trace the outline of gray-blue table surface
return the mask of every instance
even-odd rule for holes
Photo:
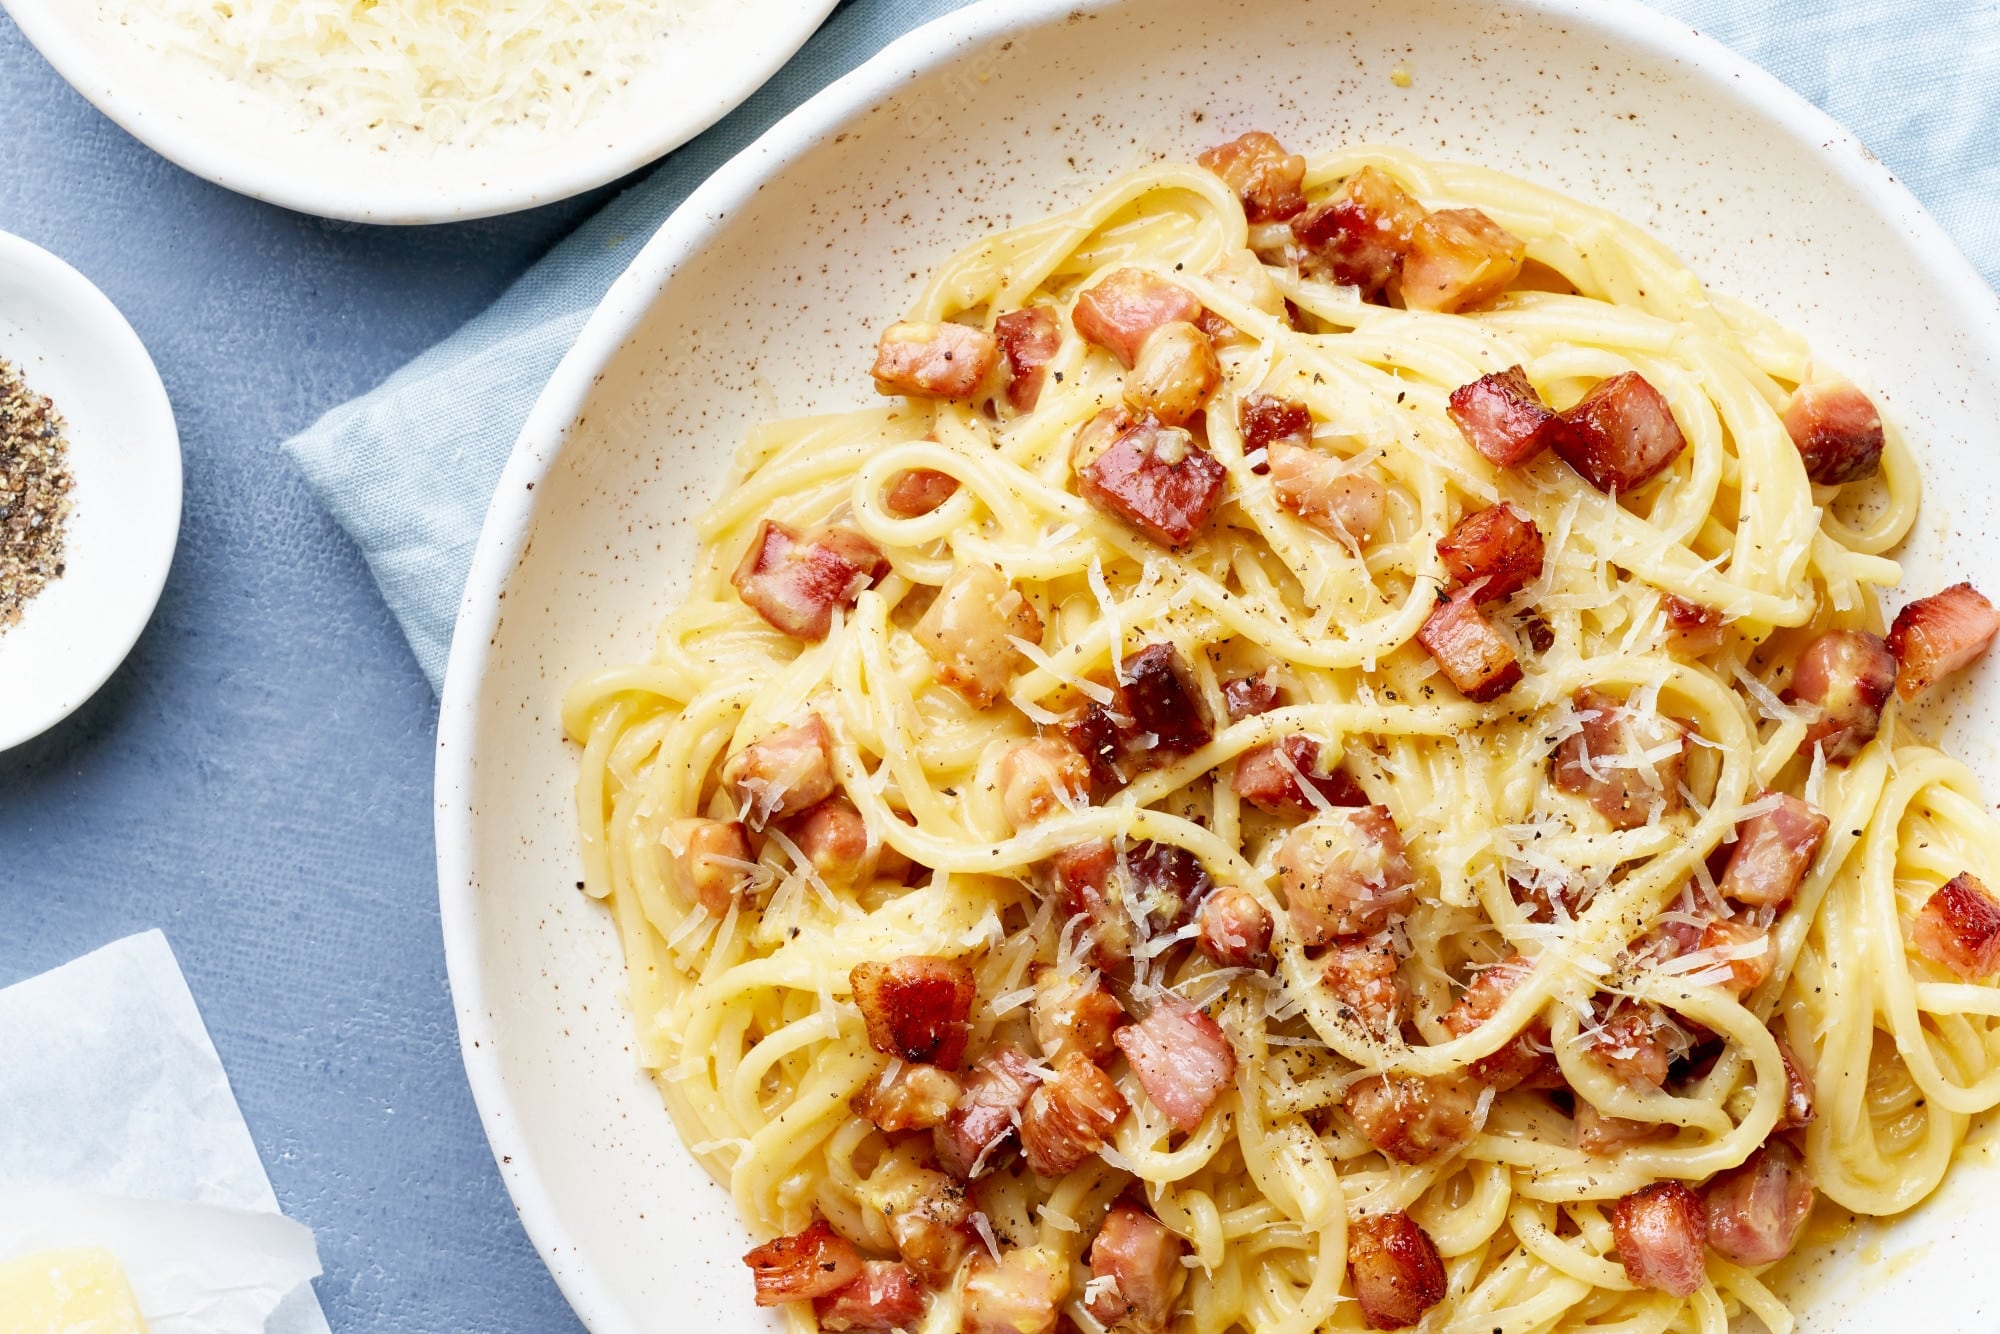
[[[334,1330],[422,1334],[580,1329],[521,1229],[487,1150],[459,1060],[438,924],[430,817],[434,698],[348,540],[316,504],[276,443],[384,375],[478,311],[596,201],[585,200],[499,221],[403,231],[325,223],[244,199],[181,172],[126,135],[75,94],[0,15],[0,226],[61,255],[94,281],[128,317],[158,363],[182,430],[187,485],[179,549],[156,616],[126,664],[80,712],[42,738],[0,755],[0,985],[30,976],[135,930],[163,927],[182,963],[285,1211],[314,1229],[326,1271],[317,1288]]]

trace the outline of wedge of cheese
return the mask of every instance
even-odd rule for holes
[[[67,1249],[41,1251],[0,1263],[0,1334],[146,1334],[147,1328],[117,1257],[103,1249]]]

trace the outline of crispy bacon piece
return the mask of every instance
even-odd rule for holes
[[[913,629],[913,636],[938,665],[938,679],[980,710],[988,707],[999,697],[1021,658],[1011,639],[1040,643],[1043,622],[1033,606],[995,566],[972,562],[954,571]]]
[[[1229,720],[1233,722],[1270,712],[1280,706],[1281,690],[1275,668],[1267,668],[1256,675],[1231,679],[1223,683],[1222,691]]]
[[[1201,860],[1183,847],[1149,840],[1139,840],[1129,844],[1124,858],[1125,880],[1119,891],[1124,907],[1132,916],[1144,919],[1151,935],[1169,934],[1189,924],[1214,884]]]
[[[887,1132],[934,1128],[943,1123],[963,1091],[959,1080],[950,1073],[928,1064],[902,1063],[867,1082],[850,1100],[850,1108],[856,1115]]]
[[[1667,1123],[1639,1121],[1607,1115],[1579,1097],[1575,1103],[1574,1126],[1576,1147],[1582,1152],[1599,1156],[1613,1156],[1622,1149],[1661,1140],[1673,1136],[1675,1127]]]
[[[1458,1149],[1471,1140],[1478,1130],[1478,1085],[1461,1077],[1390,1076],[1371,1076],[1356,1083],[1348,1092],[1344,1107],[1362,1134],[1375,1148],[1396,1161],[1415,1164]]]
[[[1305,251],[1301,267],[1309,274],[1330,276],[1339,284],[1360,287],[1364,299],[1372,299],[1399,273],[1416,229],[1425,216],[1422,206],[1383,171],[1366,166],[1346,180],[1332,199],[1303,211],[1291,220],[1292,234]]]
[[[1275,862],[1290,918],[1304,945],[1319,947],[1343,935],[1373,934],[1401,916],[1413,897],[1414,875],[1399,831],[1386,807],[1374,805],[1325,813],[1295,828],[1280,847]]]
[[[2000,631],[2000,612],[1969,583],[1963,582],[1907,604],[1898,612],[1885,642],[1897,660],[1896,691],[1901,698],[1909,701],[1947,675],[1961,669],[1981,655]]]
[[[851,608],[857,596],[890,568],[879,549],[863,535],[841,527],[830,528],[809,539],[785,524],[765,519],[730,579],[742,600],[776,630],[813,643],[826,637],[835,608]]]
[[[1799,386],[1782,415],[1785,428],[1799,450],[1809,479],[1821,485],[1838,485],[1875,475],[1885,443],[1881,418],[1871,399],[1846,380],[1832,380]]]
[[[1379,1331],[1413,1326],[1447,1294],[1447,1280],[1439,1251],[1427,1232],[1404,1211],[1366,1216],[1351,1223],[1348,1236],[1348,1269],[1354,1292],[1368,1327]]]
[[[1744,904],[1782,908],[1788,903],[1807,874],[1829,825],[1829,819],[1798,797],[1779,793],[1780,806],[1741,823],[1736,830],[1737,840],[1726,869],[1717,886],[1722,893]]]
[[[822,879],[829,884],[849,885],[868,878],[874,869],[866,823],[856,808],[843,797],[832,797],[805,811],[792,822],[788,834]]]
[[[1149,840],[1134,841],[1120,851],[1103,839],[1062,848],[1051,859],[1051,873],[1060,908],[1066,919],[1082,918],[1093,931],[1093,956],[1100,967],[1116,968],[1129,957],[1135,920],[1143,922],[1149,935],[1169,934],[1188,924],[1213,883],[1199,859],[1182,848]]]
[[[1060,348],[1061,336],[1057,313],[1049,307],[1037,306],[1001,314],[995,321],[994,336],[1009,373],[1006,399],[1015,412],[1028,412],[1037,404],[1046,377],[1048,364]]]
[[[1136,416],[1150,415],[1170,426],[1181,426],[1198,414],[1221,382],[1221,367],[1208,336],[1191,323],[1175,321],[1161,326],[1146,338],[1125,381],[1124,401]]]
[[[1532,922],[1546,922],[1575,917],[1581,909],[1586,895],[1586,887],[1581,881],[1547,871],[1532,875],[1529,882],[1509,878],[1508,884],[1515,902],[1528,909],[1528,920]]]
[[[1515,365],[1500,372],[1490,373],[1451,392],[1447,412],[1473,449],[1497,467],[1515,467],[1525,463],[1546,446],[1556,414],[1543,402],[1521,366]]]
[[[1785,1070],[1787,1084],[1784,1104],[1775,1131],[1781,1131],[1804,1128],[1816,1118],[1816,1090],[1810,1073],[1798,1054],[1784,1038],[1776,1037],[1776,1042]]]
[[[1623,700],[1588,687],[1575,693],[1572,704],[1582,724],[1582,731],[1563,740],[1553,758],[1553,780],[1557,789],[1583,796],[1617,829],[1636,828],[1650,823],[1656,811],[1663,817],[1681,811],[1685,803],[1680,791],[1686,760],[1686,732],[1678,723],[1651,713],[1640,714],[1626,709]],[[1631,746],[1628,750],[1626,729],[1629,725]]]
[[[1402,268],[1402,296],[1407,307],[1416,310],[1455,312],[1485,303],[1500,295],[1520,274],[1526,255],[1526,244],[1478,209],[1446,209],[1429,213],[1413,228]]]
[[[1320,807],[1306,791],[1307,784],[1325,804],[1337,806],[1365,806],[1370,803],[1353,778],[1334,760],[1329,771],[1325,751],[1318,741],[1302,735],[1294,734],[1246,750],[1238,757],[1231,785],[1236,794],[1254,806],[1271,814],[1307,815]]]
[[[972,399],[997,363],[998,349],[993,337],[980,330],[959,324],[903,321],[890,326],[881,336],[872,373],[878,392],[886,395],[903,394],[961,400]]]
[[[971,1243],[973,1206],[962,1183],[935,1168],[903,1158],[888,1157],[875,1169],[858,1193],[862,1202],[882,1214],[903,1262],[920,1275],[936,1280],[950,1276]]]
[[[1625,372],[1597,383],[1579,402],[1559,415],[1548,431],[1548,445],[1582,477],[1603,492],[1628,493],[1646,483],[1672,463],[1685,447],[1685,439],[1664,396],[1637,372]]]
[[[1432,656],[1450,683],[1472,702],[1485,703],[1500,698],[1521,681],[1523,673],[1514,647],[1502,637],[1479,609],[1478,602],[1483,593],[1464,586],[1438,602],[1415,637],[1418,643]]]
[[[1116,688],[1110,707],[1089,703],[1064,726],[1067,737],[1090,764],[1094,781],[1102,789],[1116,789],[1141,769],[1176,761],[1208,744],[1213,735],[1205,707],[1187,665],[1174,645],[1165,641],[1147,644],[1123,662],[1124,683]]]
[[[1246,455],[1280,442],[1301,448],[1311,446],[1313,421],[1310,411],[1304,404],[1260,392],[1254,392],[1243,397],[1239,405],[1239,426]]]
[[[2000,904],[1979,880],[1969,873],[1960,873],[1933,894],[1916,916],[1912,929],[1912,940],[1918,952],[1968,982],[1990,975],[2000,966]]]
[[[752,743],[724,764],[721,776],[751,827],[762,828],[769,820],[796,815],[831,796],[836,786],[832,769],[830,733],[820,715],[812,712],[799,724],[784,727]]]
[[[1551,1049],[1549,1027],[1545,1019],[1532,1020],[1513,1041],[1467,1067],[1472,1077],[1502,1093],[1532,1081],[1536,1087],[1553,1087],[1561,1080]],[[1514,952],[1478,974],[1442,1019],[1443,1027],[1455,1037],[1470,1033],[1489,1021],[1513,991],[1532,974],[1532,964]]]
[[[1128,1109],[1124,1098],[1112,1081],[1089,1057],[1079,1051],[1068,1051],[1057,1061],[1052,1077],[1044,1081],[1030,1096],[1019,1131],[1028,1168],[1039,1176],[1056,1177],[1075,1170],[1102,1148],[1112,1129]]]
[[[1001,1043],[979,1060],[964,1080],[964,1093],[945,1121],[934,1131],[934,1149],[943,1168],[962,1180],[972,1180],[988,1169],[990,1159],[1014,1130],[1039,1080],[1027,1055],[1012,1045]]]
[[[1182,546],[1206,525],[1220,501],[1226,482],[1226,468],[1185,431],[1150,418],[1126,419],[1120,409],[1106,409],[1119,426],[1107,445],[1088,462],[1073,452],[1079,495],[1099,510],[1121,520],[1162,545]],[[1093,429],[1095,422],[1080,431],[1077,443],[1096,442],[1105,432]]]
[[[968,1018],[977,989],[971,968],[960,960],[926,955],[910,955],[886,963],[864,962],[850,970],[851,992],[865,1020],[871,1045],[885,1054],[912,1063],[931,1063],[950,1070],[962,1060],[969,1031]]]
[[[1379,1037],[1386,1037],[1398,1030],[1401,1019],[1409,1010],[1398,974],[1400,960],[1385,934],[1334,942],[1318,960],[1321,967],[1320,981],[1337,1001],[1341,1018],[1357,1023]]]
[[[1148,1096],[1177,1128],[1188,1133],[1199,1127],[1212,1105],[1235,1080],[1236,1056],[1221,1028],[1204,1012],[1170,992],[1163,993],[1151,1011],[1137,1023],[1119,1029],[1114,1037]]]
[[[1714,1178],[1703,1190],[1708,1245],[1728,1259],[1749,1267],[1773,1263],[1790,1253],[1814,1203],[1815,1192],[1799,1152],[1785,1140],[1770,1139],[1743,1164]]]
[[[1585,1041],[1589,1056],[1614,1075],[1632,1084],[1658,1088],[1664,1085],[1671,1066],[1672,1052],[1666,1038],[1668,1022],[1656,1006],[1620,1006],[1587,1033]]]
[[[1271,915],[1254,896],[1239,888],[1226,886],[1212,892],[1202,904],[1197,948],[1220,967],[1263,967],[1267,965],[1274,924]]]
[[[861,1276],[839,1291],[816,1299],[813,1307],[822,1331],[889,1331],[911,1328],[922,1318],[925,1296],[908,1269],[903,1264],[886,1261],[864,1262]]]
[[[998,767],[1003,809],[1011,825],[1020,830],[1061,811],[1081,809],[1090,804],[1091,774],[1089,763],[1073,745],[1058,737],[1039,737],[1020,743],[1007,752]]]
[[[1120,858],[1109,840],[1098,839],[1064,847],[1051,856],[1049,865],[1052,887],[1066,922],[1080,918],[1091,934],[1091,951],[1094,962],[1101,968],[1116,969],[1130,958],[1132,927],[1124,908],[1122,886],[1114,885]]]
[[[1175,322],[1194,323],[1202,313],[1201,303],[1192,293],[1177,284],[1138,268],[1121,268],[1078,296],[1072,314],[1072,322],[1080,337],[1111,352],[1127,370],[1133,367],[1148,336],[1164,325]]]
[[[1531,517],[1510,503],[1503,502],[1465,515],[1436,547],[1450,574],[1482,603],[1505,599],[1540,576],[1544,559],[1544,538]]]
[[[1037,1247],[1009,1250],[997,1262],[984,1253],[973,1256],[963,1288],[963,1334],[1052,1334],[1057,1328],[1059,1308],[1069,1292],[1069,1261]]]
[[[1679,1181],[1653,1183],[1619,1199],[1610,1211],[1616,1249],[1628,1279],[1637,1286],[1656,1289],[1684,1299],[1700,1288],[1706,1272],[1703,1251],[1707,1236],[1707,1216],[1700,1197]]]
[[[1243,204],[1246,218],[1252,223],[1288,220],[1307,206],[1302,186],[1307,163],[1302,155],[1288,153],[1277,139],[1264,131],[1250,131],[1231,141],[1202,152],[1196,159],[1200,166],[1216,174],[1237,193]]]
[[[1268,467],[1275,498],[1282,507],[1359,554],[1386,517],[1388,494],[1385,485],[1369,473],[1344,471],[1343,464],[1315,449],[1275,440],[1267,446]]]
[[[1055,1061],[1068,1052],[1077,1052],[1094,1062],[1101,1062],[1117,1050],[1113,1041],[1115,1030],[1127,1021],[1120,1002],[1103,987],[1094,973],[1088,976],[1067,975],[1053,968],[1039,968],[1035,977],[1035,994],[1031,1004],[1031,1027],[1044,1055]]]
[[[772,1306],[794,1301],[814,1299],[837,1292],[861,1276],[864,1264],[852,1243],[835,1233],[825,1219],[817,1219],[803,1232],[779,1237],[750,1251],[742,1259],[752,1270],[757,1306]]]
[[[1719,649],[1724,641],[1726,629],[1722,615],[1715,609],[1670,593],[1662,594],[1661,604],[1667,632],[1665,645],[1671,651],[1686,657],[1697,658]]]
[[[946,502],[959,488],[959,480],[946,473],[929,469],[910,469],[897,474],[884,494],[883,507],[895,519],[913,519],[930,514]]]
[[[1727,919],[1713,919],[1704,927],[1697,946],[1699,951],[1714,951],[1718,958],[1726,962],[1730,978],[1720,984],[1739,998],[1749,995],[1768,978],[1776,966],[1776,944],[1767,930],[1747,922]],[[1706,982],[1707,968],[1693,975]]]
[[[674,820],[667,829],[666,846],[681,849],[672,860],[677,880],[685,892],[713,916],[722,917],[749,880],[754,859],[744,824],[691,817]]]
[[[1108,1329],[1126,1330],[1134,1334],[1162,1334],[1171,1324],[1188,1272],[1181,1260],[1186,1251],[1185,1241],[1146,1211],[1126,1201],[1114,1202],[1088,1251],[1093,1281],[1085,1308]]]
[[[1821,716],[1808,728],[1801,750],[1809,753],[1814,744],[1820,745],[1828,762],[1846,764],[1878,733],[1881,711],[1896,681],[1899,664],[1883,639],[1866,631],[1837,629],[1826,631],[1808,645],[1795,661],[1787,697],[1820,706]]]

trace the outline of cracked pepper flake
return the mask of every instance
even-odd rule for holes
[[[71,483],[64,421],[49,398],[34,393],[11,365],[0,359],[0,634],[19,621],[25,604],[65,572],[65,531],[72,508]]]

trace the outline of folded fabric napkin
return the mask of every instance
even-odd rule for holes
[[[909,29],[960,6],[965,0],[857,0],[840,11],[771,82],[724,121],[670,156],[647,178],[613,201],[514,284],[490,309],[363,397],[335,409],[285,445],[327,507],[357,541],[432,684],[441,685],[459,600],[488,501],[529,409],[603,293],[672,210],[715,169],[786,113]],[[2000,280],[2000,159],[1988,147],[2000,126],[2000,6],[1986,0],[1655,0],[1658,8],[1705,31],[1765,67],[1849,128],[1903,178],[1992,283]]]

